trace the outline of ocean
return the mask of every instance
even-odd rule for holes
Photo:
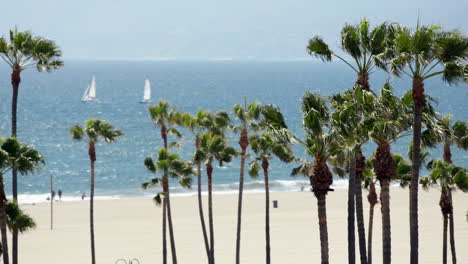
[[[138,103],[142,97],[145,77],[152,81],[153,104],[160,99],[167,100],[181,111],[194,113],[199,109],[215,111],[220,109],[229,110],[236,104],[257,100],[263,104],[274,104],[280,107],[291,129],[302,137],[300,105],[303,94],[308,90],[327,95],[351,88],[355,80],[355,73],[342,63],[326,63],[312,61],[65,61],[65,67],[50,73],[39,73],[32,68],[23,72],[19,95],[18,114],[18,140],[32,145],[44,155],[46,164],[41,172],[18,177],[20,202],[42,202],[48,197],[50,175],[54,176],[54,188],[62,190],[65,200],[78,200],[83,192],[89,193],[89,162],[86,143],[72,141],[69,129],[74,124],[83,124],[87,119],[98,118],[107,120],[123,131],[125,136],[110,144],[101,143],[97,147],[96,178],[96,199],[113,199],[154,195],[157,190],[142,192],[140,185],[154,176],[146,171],[142,161],[148,156],[154,156],[162,144],[158,128],[153,125],[148,114],[147,105]],[[454,120],[468,120],[467,85],[450,87],[437,77],[425,83],[426,92],[438,100],[437,107],[441,113],[452,113]],[[271,162],[271,187],[273,191],[296,191],[309,182],[303,177],[290,177],[290,170],[298,164],[285,164],[277,160]],[[0,66],[0,136],[6,137],[10,134],[11,102],[10,71],[3,62]],[[214,167],[214,191],[221,193],[235,193],[238,187],[239,159],[223,168]],[[396,78],[382,72],[371,74],[371,88],[376,91],[381,88],[385,80],[389,78],[396,92],[401,95],[411,87],[411,80]],[[96,76],[98,103],[83,103],[80,99],[92,76]],[[194,149],[191,134],[184,130],[183,146],[176,150],[185,159],[191,159]],[[245,189],[252,192],[263,191],[262,177],[251,180],[247,174]],[[453,161],[461,166],[468,167],[468,153],[454,149]],[[406,156],[409,138],[403,138],[392,146],[392,151]],[[191,190],[182,189],[172,182],[172,194],[177,195],[192,195],[196,190],[196,178]],[[7,194],[11,194],[11,175],[5,175]],[[347,186],[346,180],[336,178],[334,184],[337,188]],[[237,136],[229,135],[230,144],[238,149]],[[372,143],[364,147],[367,156],[376,148]],[[431,150],[434,158],[441,158],[440,148]],[[305,155],[302,147],[295,147],[296,155]]]

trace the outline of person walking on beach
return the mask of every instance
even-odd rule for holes
[[[62,190],[60,188],[58,191],[59,201],[61,201],[62,194]]]
[[[83,201],[84,200],[86,196],[85,192],[84,191],[81,197]]]

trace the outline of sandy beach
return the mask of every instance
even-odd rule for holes
[[[149,198],[135,198],[129,199],[96,201],[95,210],[96,245],[97,261],[101,263],[113,263],[120,258],[129,259],[138,258],[141,264],[152,263],[161,263],[161,208],[156,207]],[[46,203],[31,205],[23,205],[24,209],[33,216],[37,223],[37,229],[20,236],[20,259],[21,263],[81,264],[90,262],[89,228],[89,201],[54,203],[54,229],[50,231],[50,205]],[[279,201],[279,208],[271,210],[272,263],[318,263],[320,259],[320,252],[316,200],[311,192],[273,192],[270,199]],[[196,195],[190,197],[173,197],[172,201],[178,259],[180,263],[207,263],[198,214]],[[442,218],[438,204],[439,190],[424,191],[420,190],[420,263],[441,263],[442,253]],[[249,264],[264,263],[264,195],[260,193],[245,194],[241,256],[242,263]],[[236,211],[237,195],[214,195],[215,231],[215,254],[217,263],[234,263]],[[329,194],[327,200],[328,227],[331,263],[347,263],[346,190],[340,189]],[[409,263],[409,239],[408,190],[391,188],[392,246],[392,259],[394,263]],[[468,251],[464,249],[468,242],[468,225],[465,214],[468,209],[467,195],[457,191],[454,196],[456,235],[457,250],[459,263],[468,260]],[[381,262],[381,223],[380,204],[375,209],[373,254],[375,263]],[[368,217],[368,200],[364,204],[365,210],[366,232]],[[357,248],[356,257],[360,256]]]

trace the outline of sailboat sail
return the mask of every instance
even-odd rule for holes
[[[95,77],[93,76],[92,78],[91,85],[89,90],[88,97],[91,99],[95,99],[96,97],[96,86]]]
[[[95,76],[93,76],[91,82],[87,87],[82,97],[82,101],[85,102],[94,102],[96,99],[96,85]]]
[[[149,80],[147,78],[145,81],[143,97],[142,103],[146,103],[151,101],[151,84]]]

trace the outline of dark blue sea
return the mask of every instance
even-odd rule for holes
[[[89,190],[89,162],[86,143],[82,142],[72,142],[69,130],[73,124],[84,124],[85,120],[92,118],[101,118],[109,121],[126,134],[114,144],[98,144],[97,149],[96,176],[96,195],[102,199],[143,196],[150,196],[153,192],[143,192],[140,188],[141,184],[153,176],[147,172],[143,164],[144,158],[155,154],[162,145],[158,129],[153,126],[147,112],[147,105],[138,103],[142,97],[145,77],[152,81],[153,102],[164,99],[177,106],[179,110],[194,113],[199,109],[215,111],[221,109],[230,110],[235,104],[257,100],[264,104],[277,104],[287,118],[288,126],[302,136],[300,106],[301,98],[307,89],[326,95],[352,88],[356,75],[345,65],[337,63],[326,64],[316,61],[71,61],[65,61],[65,67],[50,73],[37,73],[34,68],[23,72],[19,95],[18,118],[18,139],[37,148],[44,155],[46,162],[43,170],[33,175],[19,176],[19,192],[21,202],[34,202],[45,201],[49,187],[49,177],[53,174],[55,190],[61,189],[68,200],[80,199],[81,194]],[[441,113],[453,113],[453,119],[468,120],[468,87],[464,85],[453,87],[446,85],[437,77],[426,82],[426,92],[438,100],[437,107]],[[11,102],[10,70],[4,64],[0,64],[0,136],[6,137],[10,134]],[[294,165],[287,165],[273,160],[271,167],[272,189],[276,191],[289,190],[299,190],[300,186],[308,182],[303,178],[291,178],[290,172]],[[237,160],[223,168],[215,167],[214,173],[215,191],[228,193],[237,191],[239,161]],[[392,77],[385,73],[376,73],[370,76],[372,89],[378,91],[388,77],[399,96],[411,87],[411,80]],[[83,103],[80,99],[93,74],[96,78],[98,103]],[[177,150],[183,158],[190,159],[194,149],[191,134],[184,132],[183,147]],[[454,149],[453,160],[458,164],[468,168],[468,153]],[[405,138],[393,145],[391,150],[406,156],[409,138]],[[246,191],[260,191],[263,187],[260,179],[247,179]],[[183,190],[173,182],[173,194],[188,195],[195,190]],[[7,193],[11,195],[11,175],[5,175]],[[364,148],[367,155],[371,154],[375,147],[371,143]],[[434,158],[441,158],[441,150],[431,149]],[[346,186],[345,180],[335,179],[335,186]],[[230,144],[238,148],[236,137],[230,135]],[[297,155],[304,156],[303,149],[296,147]]]

